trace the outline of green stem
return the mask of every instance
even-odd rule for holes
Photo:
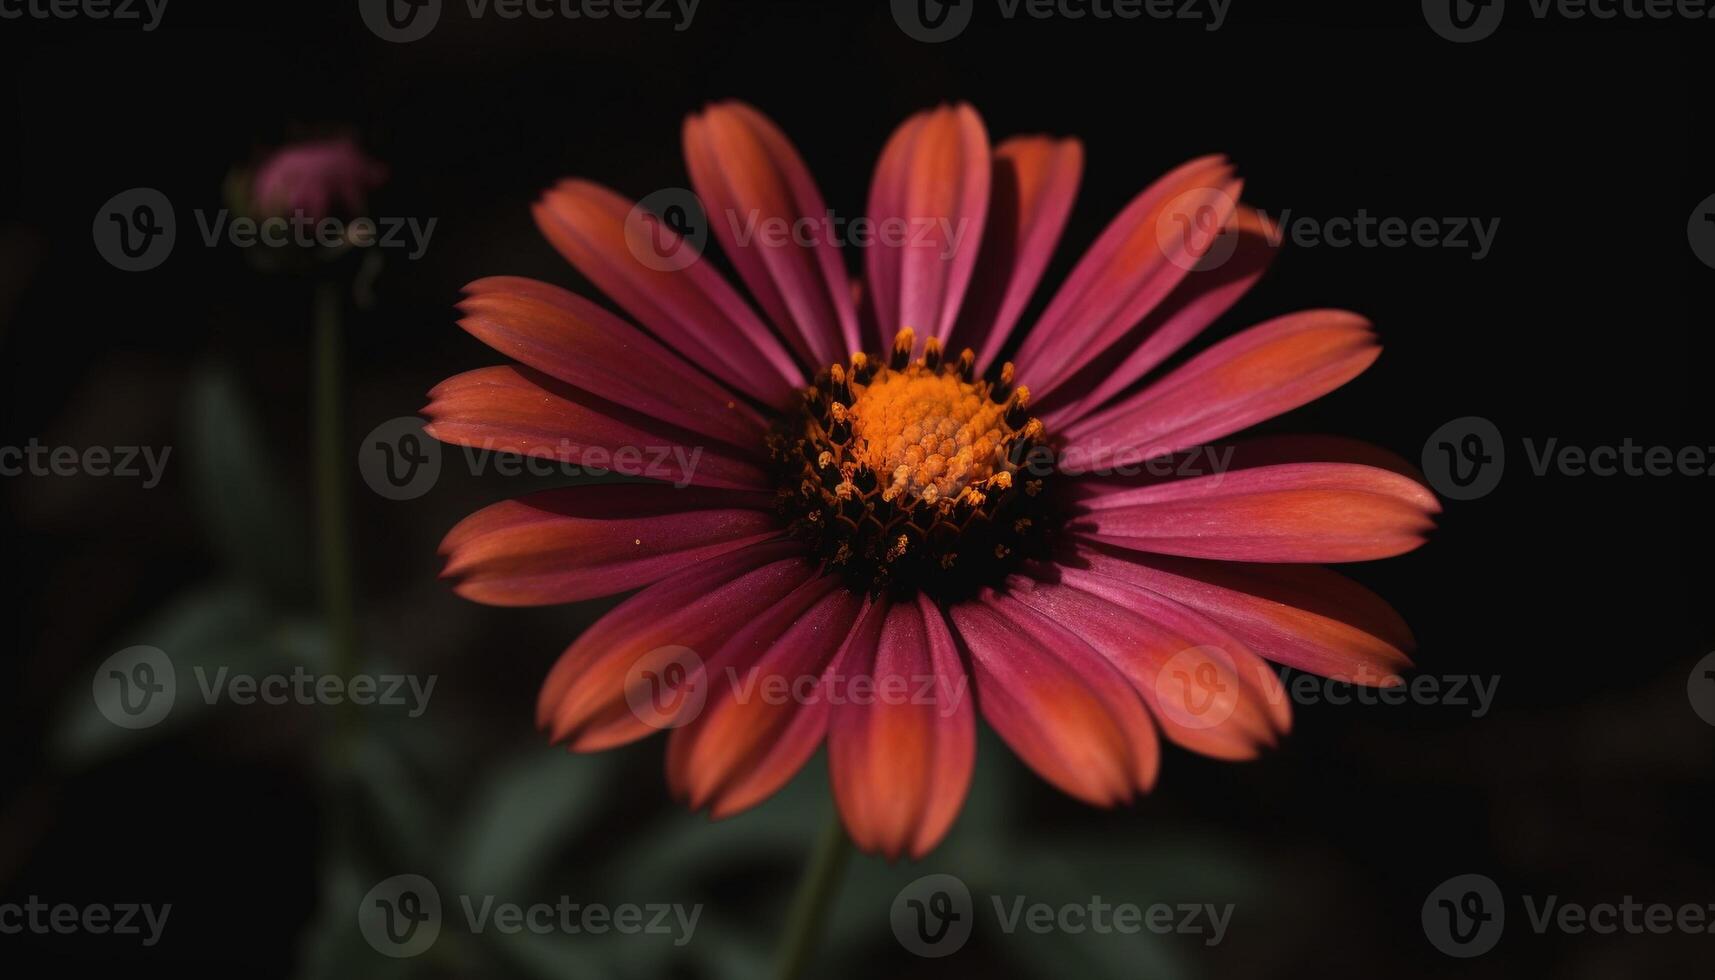
[[[319,566],[321,594],[329,638],[329,671],[349,681],[359,668],[354,587],[346,483],[347,463],[343,433],[343,338],[341,329],[342,295],[335,282],[325,281],[316,284],[313,312],[315,338],[313,395],[315,474]],[[349,735],[351,723],[348,712],[338,712],[337,730]],[[342,745],[350,745],[347,738],[340,738]]]
[[[836,810],[813,850],[790,909],[775,975],[780,980],[796,980],[804,975],[825,927],[825,921],[834,903],[843,874],[853,849]]]

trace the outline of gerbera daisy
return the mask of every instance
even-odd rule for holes
[[[564,180],[535,205],[535,220],[552,245],[631,319],[550,284],[517,278],[484,278],[467,287],[461,326],[519,363],[458,374],[432,390],[428,431],[446,442],[581,462],[650,459],[662,483],[564,488],[496,504],[459,523],[442,546],[460,595],[497,606],[565,603],[638,590],[576,639],[547,676],[537,718],[555,742],[594,752],[670,727],[666,775],[675,795],[722,818],[777,791],[826,740],[837,808],[857,845],[892,858],[929,852],[958,815],[972,772],[977,714],[1040,776],[1076,798],[1107,807],[1152,788],[1162,736],[1194,751],[1230,760],[1250,757],[1289,728],[1288,700],[1269,662],[1360,683],[1396,683],[1411,641],[1401,620],[1374,594],[1314,564],[1392,557],[1421,544],[1438,504],[1418,482],[1344,443],[1264,440],[1202,455],[1226,464],[1183,477],[1181,464],[1215,441],[1315,399],[1360,374],[1380,351],[1364,318],[1332,309],[1294,313],[1245,330],[1173,366],[1163,366],[1258,280],[1272,252],[1265,218],[1238,202],[1240,183],[1224,157],[1196,158],[1147,187],[1110,223],[1031,325],[1014,332],[1067,218],[1081,174],[1078,141],[1025,135],[992,147],[977,112],[963,104],[915,114],[884,145],[870,191],[861,281],[828,234],[746,235],[747,228],[831,228],[822,195],[790,141],[756,109],[728,101],[688,118],[682,134],[693,187],[750,303],[706,257],[685,265],[640,260],[634,202],[588,180]]]

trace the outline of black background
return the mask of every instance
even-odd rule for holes
[[[1534,936],[1516,900],[1500,947],[1469,963],[1436,952],[1418,922],[1424,895],[1450,875],[1482,871],[1508,892],[1578,901],[1715,902],[1707,804],[1715,736],[1686,701],[1690,666],[1709,649],[1706,478],[1534,476],[1521,443],[1709,445],[1689,421],[1708,363],[1692,344],[1693,303],[1715,275],[1686,246],[1686,218],[1715,187],[1691,143],[1707,114],[1708,24],[1536,23],[1516,10],[1492,39],[1456,46],[1430,32],[1415,3],[1356,13],[1235,1],[1221,31],[1175,22],[1003,21],[987,3],[957,41],[928,46],[902,34],[884,4],[702,2],[688,31],[660,22],[470,21],[457,3],[427,40],[395,46],[370,35],[351,5],[173,3],[157,31],[34,20],[0,22],[8,88],[0,267],[0,445],[178,445],[191,379],[218,364],[256,405],[287,522],[309,520],[309,304],[301,282],[252,271],[238,249],[197,241],[189,212],[218,207],[225,175],[283,140],[349,130],[393,171],[372,210],[439,220],[421,260],[389,256],[374,311],[349,319],[350,445],[377,422],[416,411],[439,379],[499,359],[453,325],[458,288],[484,274],[522,274],[589,290],[533,230],[528,204],[560,176],[588,176],[634,197],[685,183],[678,128],[687,111],[726,96],[753,102],[791,135],[837,213],[860,214],[879,146],[905,115],[943,100],[970,100],[996,140],[1026,131],[1080,136],[1088,157],[1078,204],[1044,283],[1055,283],[1119,207],[1156,176],[1194,155],[1224,151],[1240,166],[1247,200],[1273,214],[1501,219],[1494,249],[1291,247],[1211,337],[1306,306],[1344,306],[1374,321],[1385,353],[1363,377],[1271,428],[1355,436],[1416,460],[1428,435],[1450,418],[1485,416],[1506,435],[1509,468],[1494,494],[1448,505],[1431,543],[1406,557],[1346,569],[1392,602],[1417,633],[1421,673],[1499,678],[1497,706],[1483,719],[1450,705],[1301,707],[1283,747],[1254,763],[1230,766],[1168,748],[1158,789],[1130,809],[1089,811],[1025,776],[1001,800],[1032,841],[1067,841],[1123,864],[1130,847],[1218,855],[1266,882],[1219,949],[1168,937],[1187,975],[1676,976],[1709,961],[1715,936]],[[311,756],[319,715],[252,707],[87,766],[62,763],[50,737],[67,704],[87,706],[90,671],[176,596],[227,573],[181,450],[155,490],[118,478],[6,478],[0,898],[174,902],[164,940],[150,951],[116,938],[0,936],[0,957],[184,961],[193,972],[298,975],[323,885],[324,806]],[[434,795],[451,807],[475,795],[500,758],[541,751],[531,727],[535,688],[558,652],[606,603],[534,611],[473,607],[436,582],[438,537],[466,512],[519,492],[519,482],[451,470],[427,497],[395,503],[368,492],[352,473],[365,636],[410,670],[437,673],[458,740]],[[556,855],[574,881],[586,853],[649,852],[641,826],[702,826],[669,803],[654,740],[614,753],[589,829]],[[161,269],[125,274],[105,264],[90,243],[91,218],[109,196],[136,185],[160,188],[179,210],[179,246]],[[993,930],[949,962],[911,959],[880,926],[820,975],[1034,974]],[[696,884],[766,937],[793,885],[790,853]],[[1139,902],[1197,893],[1183,882],[1140,873]],[[917,869],[959,872],[967,810],[948,845]],[[978,769],[1017,767],[991,740]],[[676,974],[709,976],[694,943]],[[980,856],[1000,867],[1020,858],[1004,848]]]

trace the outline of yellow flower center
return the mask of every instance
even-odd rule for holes
[[[769,441],[780,479],[779,502],[793,532],[811,543],[815,553],[871,591],[917,587],[948,593],[989,581],[1024,556],[1041,552],[1051,504],[1042,491],[1053,467],[1032,455],[1046,443],[1042,422],[1028,417],[1029,390],[1014,386],[1012,364],[1004,365],[992,380],[975,377],[975,353],[966,349],[955,362],[943,363],[939,342],[929,339],[922,356],[913,360],[914,336],[903,329],[886,364],[859,352],[846,364],[831,365],[803,393],[803,412],[785,420]]]
[[[909,493],[931,503],[940,498],[956,498],[966,486],[985,481],[1002,466],[1009,432],[1004,423],[1006,407],[991,400],[984,391],[953,373],[930,373],[917,363],[900,372],[893,372],[862,390],[849,411],[855,439],[852,448],[854,461],[879,475],[887,500]]]

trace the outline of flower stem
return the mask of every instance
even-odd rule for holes
[[[809,857],[809,861],[790,908],[775,975],[780,980],[796,980],[802,976],[815,952],[852,851],[852,844],[843,827],[836,809]]]
[[[342,297],[338,285],[330,280],[316,283],[313,310],[315,340],[313,393],[315,476],[320,587],[329,639],[329,671],[347,680],[358,670],[357,632],[346,484],[346,464],[343,435],[343,338],[341,329]],[[336,725],[349,735],[348,713],[342,711]]]

